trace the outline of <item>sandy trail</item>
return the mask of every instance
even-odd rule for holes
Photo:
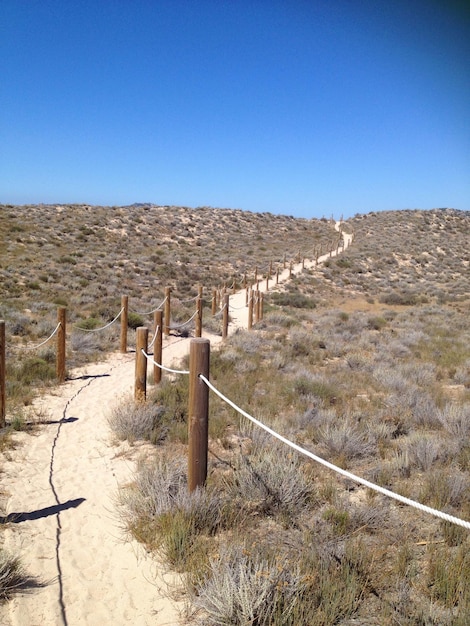
[[[20,554],[27,571],[44,583],[43,587],[18,596],[0,607],[0,623],[6,626],[66,626],[103,624],[117,626],[178,625],[183,604],[170,600],[165,589],[177,580],[145,552],[144,548],[124,533],[116,506],[116,497],[119,487],[132,480],[140,447],[114,441],[107,422],[110,408],[122,398],[133,394],[135,355],[114,353],[104,361],[71,373],[71,378],[52,392],[38,399],[35,403],[47,422],[33,434],[15,433],[19,445],[2,464],[2,492],[5,509],[4,547],[14,554]],[[248,313],[245,301],[246,295],[244,290],[230,296],[230,331],[247,327]],[[163,362],[169,366],[188,353],[190,340],[171,337],[164,341]],[[289,269],[279,275],[279,283],[289,279]],[[295,274],[302,272],[302,263],[292,268]],[[210,336],[211,344],[219,343],[220,337]],[[305,268],[316,266],[314,261],[305,261]],[[266,291],[266,280],[259,285],[261,291]],[[346,248],[351,241],[343,235]],[[320,257],[320,263],[331,255]]]

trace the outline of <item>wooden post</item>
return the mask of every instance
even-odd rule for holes
[[[249,297],[248,302],[248,320],[247,329],[251,331],[253,320],[253,293],[254,293],[252,289],[250,289]]]
[[[258,277],[258,269],[256,265],[254,275],[254,283],[257,283]]]
[[[254,323],[256,324],[259,320],[259,290],[254,291]]]
[[[216,314],[217,304],[217,290],[214,286],[214,288],[212,288],[212,293],[211,310],[211,314],[214,315]]]
[[[250,289],[247,285],[245,288],[245,306],[248,306],[249,298],[249,293]]]
[[[6,409],[6,393],[5,391],[6,387],[5,356],[6,347],[5,342],[5,321],[0,319],[0,428],[5,427]]]
[[[229,296],[227,293],[224,297],[223,321],[222,328],[222,339],[226,338],[228,334],[229,309]]]
[[[277,266],[276,273],[276,285],[278,285],[279,281],[279,269]]]
[[[292,261],[290,261],[289,268],[289,277],[292,278],[292,272],[293,266]]]
[[[146,400],[147,364],[147,360],[142,351],[148,352],[148,328],[144,327],[138,327],[136,330],[136,350],[135,373],[135,378],[134,397],[137,402],[142,402]]]
[[[196,307],[197,311],[195,321],[195,336],[199,338],[201,337],[202,333],[202,315],[203,309],[202,305],[203,301],[201,296],[196,299]]]
[[[273,264],[272,260],[270,260],[269,273],[270,277],[272,275],[273,269]]]
[[[66,307],[59,307],[57,311],[57,320],[59,325],[57,333],[57,344],[56,367],[56,374],[59,382],[65,382],[66,366]]]
[[[154,332],[155,336],[154,347],[154,361],[157,363],[162,364],[162,352],[163,344],[162,340],[163,338],[162,334],[163,330],[162,323],[163,325],[163,313],[160,309],[154,312]],[[162,369],[154,364],[154,383],[157,384],[161,382],[162,376]]]
[[[269,277],[270,279],[269,272],[266,277],[266,291],[270,290],[269,289]]]
[[[198,287],[198,297],[202,299],[203,297],[203,286],[201,283]]]
[[[166,286],[165,291],[165,297],[164,320],[164,324],[163,331],[166,336],[169,336],[170,330],[171,303],[171,288]]]
[[[258,290],[257,297],[257,322],[261,321],[262,317],[262,305],[263,299],[262,292]]]
[[[287,268],[286,267],[286,253],[284,253],[283,260],[283,269]]]
[[[124,294],[121,298],[121,310],[122,308],[121,317],[120,342],[120,349],[121,353],[127,353],[127,341],[128,319],[128,296]]]
[[[305,257],[302,257],[302,270],[306,269],[305,268]]]
[[[247,282],[246,271],[244,272],[243,283],[243,287],[245,290],[247,286]]]
[[[209,376],[210,350],[210,343],[208,339],[197,338],[190,341],[189,370],[189,397],[188,420],[188,488],[191,493],[198,487],[203,487],[206,481],[207,475],[208,440],[208,424],[209,390],[206,384],[199,377],[202,373],[208,380]]]

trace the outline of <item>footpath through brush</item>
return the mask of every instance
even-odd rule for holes
[[[111,355],[104,361],[73,372],[64,384],[35,401],[34,405],[46,422],[33,433],[15,433],[16,448],[10,451],[2,466],[2,493],[5,504],[2,535],[5,548],[11,553],[20,556],[28,574],[36,578],[39,587],[15,596],[11,601],[0,606],[0,624],[7,626],[66,626],[102,624],[144,626],[152,624],[177,626],[183,604],[169,599],[168,588],[178,580],[150,556],[141,545],[127,535],[122,526],[116,504],[118,489],[132,480],[138,458],[148,444],[115,443],[107,421],[111,407],[134,392],[135,353]],[[230,296],[230,330],[247,327],[248,314],[244,290]],[[189,352],[189,339],[170,337],[164,344],[165,363],[176,362]],[[291,272],[287,269],[279,275],[279,282],[287,281]],[[292,268],[293,275],[303,271],[300,263]],[[343,234],[345,248],[350,244],[350,235]],[[315,267],[315,261],[305,261],[304,268]],[[220,336],[209,336],[212,344],[220,342]],[[319,259],[320,263],[331,255],[327,254]]]

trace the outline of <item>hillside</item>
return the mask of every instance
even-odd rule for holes
[[[121,490],[120,507],[124,528],[172,570],[182,573],[182,592],[190,605],[189,617],[197,626],[240,625],[250,622],[278,626],[368,626],[379,623],[384,626],[463,626],[470,622],[470,541],[467,528],[386,498],[272,440],[217,397],[211,395],[209,426],[209,474],[207,490],[192,499],[187,494],[186,476],[188,383],[184,376],[168,377],[151,391],[144,411],[128,401],[110,411],[110,422],[118,439],[127,439],[131,448],[140,440],[151,442],[132,482]],[[297,445],[352,473],[434,509],[470,522],[470,365],[468,212],[440,210],[375,213],[354,217],[342,225],[355,236],[349,249],[269,290],[265,316],[250,331],[236,330],[211,355],[211,382],[246,411]],[[313,236],[313,226],[330,243],[335,239],[332,224],[319,220],[306,221],[283,217],[245,215],[236,211],[171,209],[193,220],[198,211],[211,216],[213,227],[221,238],[245,221],[258,224],[250,230],[250,243],[238,234],[225,246],[240,259],[236,271],[244,271],[248,249],[255,248],[259,228],[265,232],[259,262],[298,248],[304,231],[306,246]],[[23,330],[10,340],[31,342],[34,316],[51,315],[53,283],[24,292],[40,295],[44,304],[28,313],[21,309],[32,301],[18,293],[1,306]],[[99,245],[89,234],[91,244],[72,268],[89,267],[113,290],[114,266],[93,267]],[[235,273],[224,251],[213,255],[222,281]],[[76,291],[68,297],[75,306],[92,290],[97,299],[102,285],[91,283],[80,290],[76,282]],[[172,266],[179,267],[178,246],[169,238],[159,268],[167,270],[166,258],[171,246]],[[122,241],[137,254],[139,240],[129,236]],[[20,280],[38,270],[25,260]],[[276,238],[272,224],[285,225],[282,237]],[[136,301],[140,275],[136,273],[132,289]],[[9,248],[26,254],[23,240]],[[119,307],[118,295],[107,293],[111,305]],[[100,249],[112,254],[113,246],[103,242]],[[292,230],[300,239],[285,241]],[[172,280],[185,281],[183,270]],[[215,223],[227,220],[220,230]]]
[[[245,212],[239,210],[138,205],[123,207],[106,207],[79,205],[44,205],[10,206],[0,205],[0,262],[1,274],[0,293],[2,308],[0,315],[7,316],[7,306],[20,310],[26,307],[36,312],[53,309],[54,303],[65,304],[70,308],[72,316],[85,316],[91,313],[113,318],[119,307],[121,293],[129,295],[137,307],[152,308],[148,305],[162,300],[165,286],[171,286],[176,296],[187,298],[196,294],[198,284],[203,284],[210,294],[211,288],[241,280],[245,271],[254,274],[255,268],[264,268],[271,262],[294,257],[299,250],[305,253],[322,244],[326,247],[338,236],[326,220],[308,220],[276,215]]]
[[[470,212],[447,209],[437,209],[430,211],[393,211],[367,214],[348,220],[348,227],[353,229],[355,234],[354,246],[348,250],[341,257],[326,264],[322,274],[326,282],[341,288],[346,292],[365,295],[389,304],[414,304],[420,302],[450,302],[463,301],[469,298],[470,250]]]

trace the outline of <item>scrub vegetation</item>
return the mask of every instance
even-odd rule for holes
[[[150,440],[152,447],[140,464],[133,483],[120,492],[120,508],[127,530],[181,575],[189,622],[201,626],[232,625],[343,625],[462,626],[470,622],[470,536],[467,530],[392,501],[336,474],[274,440],[211,393],[210,399],[208,487],[188,495],[186,469],[188,378],[167,376],[150,393],[145,407],[128,401],[110,411],[109,423],[119,438]],[[443,209],[374,213],[350,219],[342,225],[356,236],[350,248],[314,270],[306,271],[269,293],[264,319],[248,331],[235,332],[211,356],[211,382],[243,409],[292,441],[335,464],[395,492],[470,521],[470,396],[469,257],[470,213]],[[132,277],[133,296],[142,308],[157,302],[168,279],[182,299],[212,274],[211,286],[243,272],[249,259],[251,267],[309,247],[316,228],[317,240],[331,241],[334,235],[331,223],[212,209],[149,208],[145,206],[96,210],[101,228],[105,229],[105,214],[120,216],[108,246],[84,230],[79,259],[70,248],[61,250],[62,266],[96,273],[82,290],[69,290],[63,274],[54,288],[82,318],[112,319],[119,308],[119,295],[131,287],[116,280],[120,259],[143,267]],[[30,263],[27,279],[41,286],[5,296],[1,316],[25,327],[13,341],[28,343],[44,335],[37,329],[47,319],[56,295],[38,301],[48,292],[36,264]],[[75,218],[72,207],[47,208],[51,215]],[[102,269],[92,255],[94,248],[111,252]],[[147,250],[136,243],[143,230],[147,235]],[[13,231],[17,237],[32,237],[32,231]],[[151,254],[157,257],[152,268],[144,266]],[[1,208],[14,216],[24,208]],[[82,215],[93,217],[93,210],[81,207]],[[206,235],[209,249],[196,243]],[[26,283],[24,275],[15,270],[18,281]],[[200,224],[197,236],[191,225]]]

